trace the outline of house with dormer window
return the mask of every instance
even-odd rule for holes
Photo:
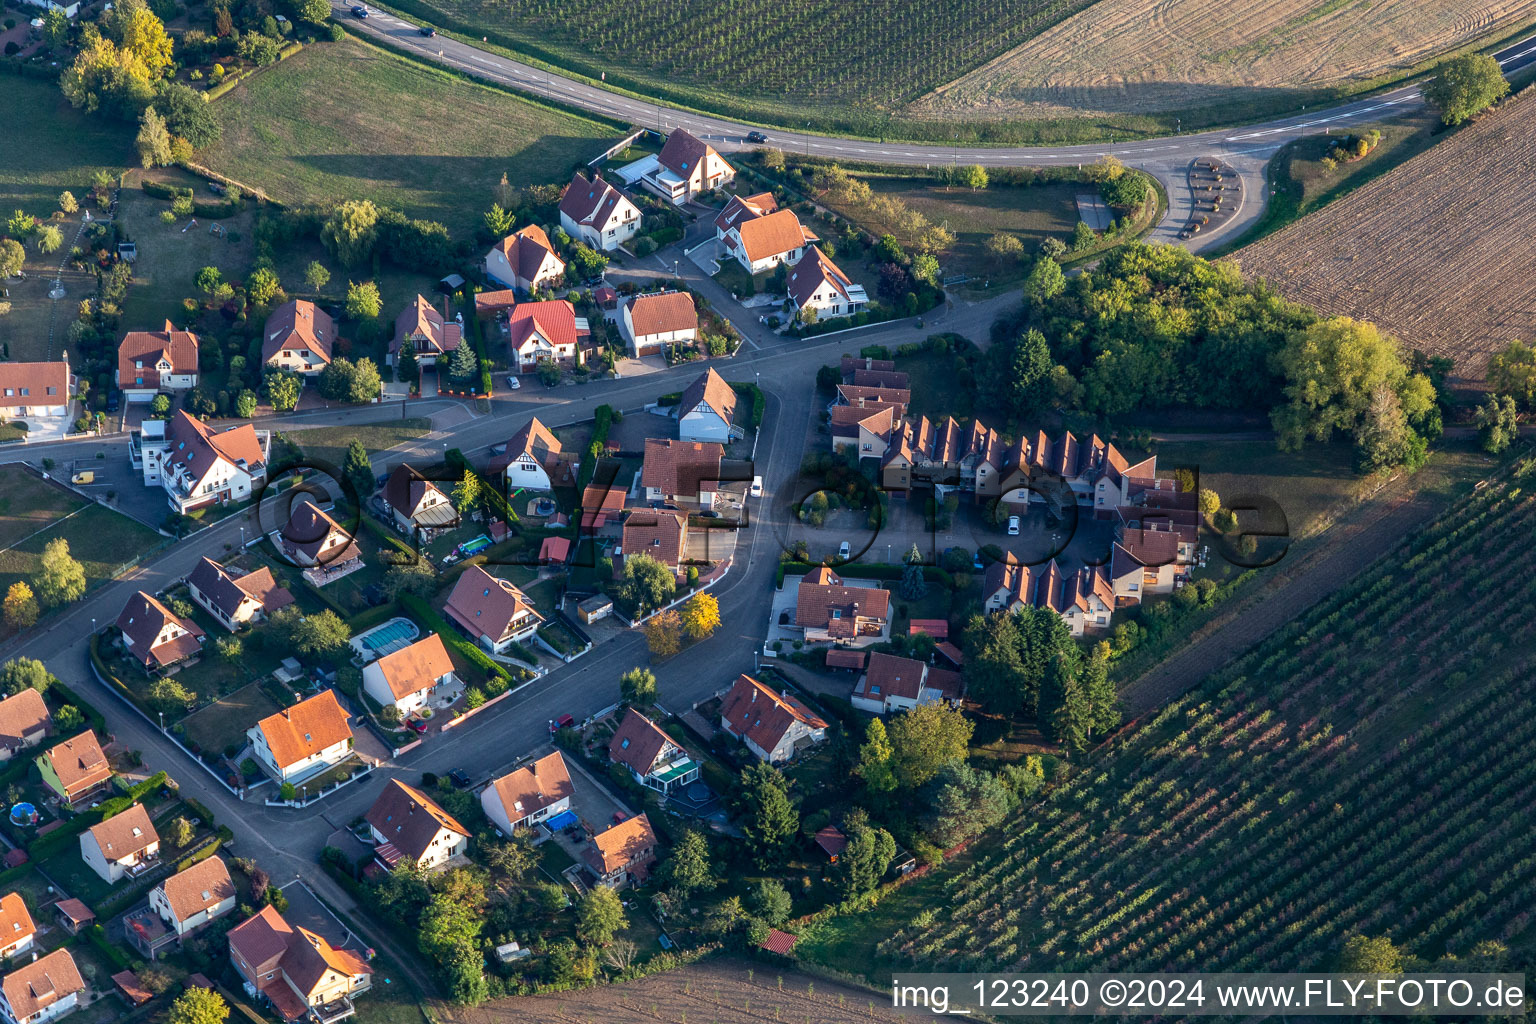
[[[119,346],[119,359],[116,375],[117,384],[127,402],[149,402],[161,391],[184,391],[196,386],[198,381],[199,339],[195,333],[175,329],[168,319],[160,331],[133,331],[126,333]]]
[[[570,809],[574,789],[562,754],[556,751],[493,781],[481,794],[481,805],[488,819],[504,834],[509,835],[517,828],[530,827],[560,815]]]
[[[577,170],[563,194],[559,208],[562,228],[571,236],[600,251],[610,251],[618,248],[635,236],[641,225],[641,213],[628,197],[596,173],[590,182]]]
[[[509,494],[516,489],[544,491],[552,490],[556,486],[574,486],[576,479],[576,466],[564,459],[561,441],[535,416],[507,442],[505,452],[492,460],[488,468],[491,473],[503,472]]]
[[[513,584],[492,575],[480,566],[472,566],[461,573],[444,606],[444,613],[483,649],[495,654],[504,654],[512,645],[529,640],[544,621],[544,617],[534,609],[524,593]]]
[[[627,768],[635,781],[664,795],[697,780],[701,768],[688,754],[648,717],[629,707],[608,746],[610,760]]]

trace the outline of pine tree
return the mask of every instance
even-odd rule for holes
[[[479,375],[479,360],[467,338],[461,338],[450,359],[449,368],[449,375],[452,380],[461,383],[471,381]]]
[[[1050,730],[1058,743],[1074,758],[1088,750],[1093,710],[1083,689],[1082,681],[1077,673],[1058,668],[1055,674],[1059,689],[1059,700],[1051,713]],[[1055,665],[1061,665],[1063,659],[1058,659]]]
[[[760,866],[778,862],[798,828],[799,817],[788,797],[785,780],[779,770],[764,762],[757,762],[742,773],[742,808],[745,813],[744,834],[755,850]]]
[[[349,442],[342,469],[346,481],[351,484],[360,500],[367,498],[374,490],[375,478],[366,448],[358,440],[354,439]]]
[[[920,600],[927,593],[927,585],[924,575],[921,555],[915,543],[905,558],[906,563],[899,589],[900,596],[905,600],[912,601]]]
[[[413,344],[404,344],[397,355],[396,360],[396,379],[400,382],[414,385],[419,382],[419,367],[416,353]]]
[[[1106,641],[1099,641],[1082,670],[1083,691],[1091,709],[1091,731],[1101,737],[1118,726],[1122,717],[1118,707],[1118,695],[1108,675],[1108,664],[1110,657],[1110,644]]]

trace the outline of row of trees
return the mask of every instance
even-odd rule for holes
[[[61,537],[48,541],[39,560],[38,571],[30,581],[15,581],[8,589],[3,600],[3,619],[8,628],[19,631],[35,624],[42,610],[55,608],[77,601],[87,590],[87,580],[83,565],[71,555],[68,541]]]

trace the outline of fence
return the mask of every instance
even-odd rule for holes
[[[626,148],[638,138],[647,133],[648,129],[637,129],[611,147],[589,161],[587,166],[591,167],[610,158],[616,153]]]

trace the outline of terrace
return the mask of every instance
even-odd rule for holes
[[[155,960],[163,949],[175,943],[177,936],[154,911],[149,905],[145,904],[135,909],[125,916],[123,923],[125,934],[132,945],[150,959]]]

